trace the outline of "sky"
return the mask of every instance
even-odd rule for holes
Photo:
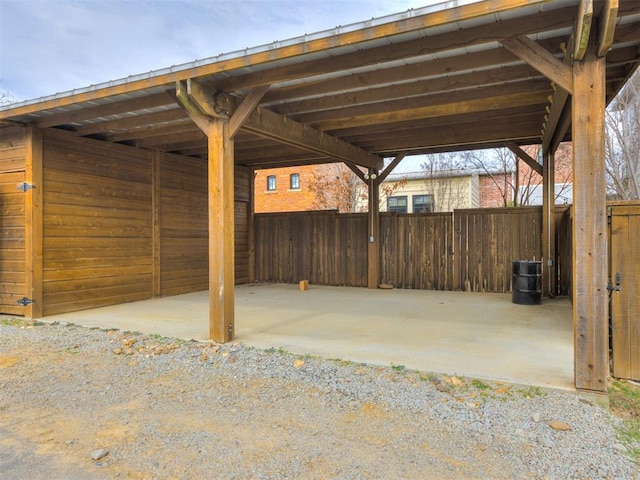
[[[295,37],[428,5],[440,2],[432,0],[0,0],[0,91],[17,101],[33,99],[188,62]]]

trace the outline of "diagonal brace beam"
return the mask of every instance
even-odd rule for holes
[[[522,160],[533,170],[537,173],[542,176],[543,174],[543,169],[541,165],[526,152],[516,144],[511,144],[507,146],[516,156]]]
[[[380,169],[383,164],[383,159],[360,148],[323,132],[266,109],[257,106],[246,115],[242,124],[242,129],[262,137],[342,161],[370,168]],[[233,119],[234,114],[241,108],[241,100],[229,94],[216,92],[203,86],[194,80],[190,80],[186,82],[177,82],[176,93],[179,100],[185,107],[196,123],[201,128],[196,118],[210,118],[220,117]]]
[[[534,41],[525,36],[519,36],[501,40],[500,42],[505,48],[537,70],[569,93],[573,93],[573,79],[571,67],[565,64],[554,56],[547,50],[539,45]]]

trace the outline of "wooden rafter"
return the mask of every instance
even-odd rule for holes
[[[184,120],[188,120],[188,117],[182,109],[175,105],[176,108],[165,110],[149,114],[141,115],[113,120],[88,124],[75,128],[76,133],[83,136],[107,132],[114,132],[159,124],[166,124],[172,122]]]
[[[449,80],[455,83],[459,81],[458,72],[462,72],[472,69],[482,69],[495,65],[502,65],[511,61],[513,57],[511,53],[502,49],[493,49],[485,51],[468,53],[463,56],[446,57],[433,60],[373,71],[365,76],[356,74],[321,80],[308,84],[296,85],[269,91],[264,98],[264,104],[283,101],[297,102],[300,98],[325,95],[337,91],[359,90],[364,87],[373,88],[379,85],[387,85],[414,79],[419,79],[439,75],[446,75]],[[539,43],[551,51],[557,49],[558,39],[545,39]]]
[[[494,24],[485,24],[480,26],[454,30],[440,35],[403,42],[401,47],[392,43],[373,49],[363,49],[355,52],[323,58],[299,64],[264,71],[257,75],[250,74],[236,76],[219,82],[218,86],[221,90],[228,91],[293,80],[316,74],[323,74],[374,65],[381,63],[381,59],[386,62],[429,54],[433,54],[450,49],[452,45],[465,46],[467,47],[486,42],[486,39],[495,37],[496,30]],[[551,22],[557,26],[571,26],[575,17],[575,11],[572,7],[542,12],[525,22],[518,18],[501,21],[500,31],[504,37],[523,35],[538,32],[542,25],[547,25]]]
[[[443,116],[483,112],[540,103],[546,100],[549,92],[541,91],[529,91],[527,92],[509,94],[486,98],[436,105],[432,105],[416,108],[409,108],[402,110],[393,110],[380,113],[372,113],[343,118],[331,119],[324,121],[313,121],[312,123],[323,130],[330,130],[347,128],[356,126],[373,125],[380,123],[388,123],[411,120],[432,118]]]
[[[577,20],[574,33],[575,33],[575,41],[572,53],[572,57],[574,61],[580,61],[584,56],[588,46],[593,14],[593,0],[581,0],[577,17]]]
[[[315,97],[310,99],[293,101],[284,104],[274,105],[273,110],[284,115],[298,114],[307,112],[324,111],[331,109],[342,108],[346,105],[370,104],[403,98],[424,98],[429,94],[437,94],[443,98],[445,92],[455,93],[456,91],[474,87],[482,87],[486,85],[493,85],[492,89],[499,89],[501,85],[505,85],[511,82],[520,82],[526,79],[531,80],[542,77],[540,73],[528,65],[517,65],[476,72],[445,76],[431,80],[427,83],[421,80],[412,82],[362,90],[327,96]]]
[[[40,119],[36,120],[35,125],[41,128],[46,128],[54,126],[63,125],[84,120],[104,117],[143,110],[162,106],[175,104],[175,100],[169,91],[164,93],[155,94],[134,99],[123,100],[85,108],[72,110],[63,113],[47,116]]]

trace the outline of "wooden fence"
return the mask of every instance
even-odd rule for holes
[[[465,290],[503,293],[511,290],[512,260],[541,260],[542,207],[458,210],[453,213],[421,214],[404,214],[382,213],[380,224],[380,282],[403,288],[434,290]],[[367,214],[339,214],[332,211],[259,214],[255,215],[255,267],[256,281],[280,283],[295,283],[304,278],[315,284],[353,286],[367,286]],[[567,233],[565,208],[556,212],[557,232],[557,260],[561,274],[558,292],[568,292],[568,285],[561,283],[569,280],[571,270],[563,262],[571,262],[570,241],[565,238]]]

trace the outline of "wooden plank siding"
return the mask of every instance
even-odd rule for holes
[[[253,174],[249,168],[235,165],[235,202],[234,206],[235,216],[235,285],[250,283],[250,265],[251,257],[249,251],[250,239],[250,214],[251,190],[253,186]]]
[[[24,315],[24,307],[18,305],[16,301],[26,295],[25,274],[25,193],[17,190],[16,186],[25,181],[25,171],[16,172],[0,172],[0,313]]]
[[[62,131],[44,130],[43,227],[43,315],[49,315],[151,298],[152,294],[152,234],[153,230],[152,217],[151,152],[119,145],[83,139]]]
[[[209,278],[208,245],[208,197],[207,164],[206,160],[169,154],[161,154],[160,167],[159,207],[160,239],[160,295],[165,296],[207,290]],[[250,171],[245,167],[235,167],[235,284],[249,283],[249,257],[248,252]]]
[[[24,129],[18,128],[4,128],[0,137],[0,313],[24,315],[24,307],[17,305],[16,301],[26,295],[25,270],[25,195],[16,188],[18,184],[25,181],[26,137]]]
[[[159,203],[160,243],[160,295],[167,296],[205,290],[208,288],[208,217],[207,194],[207,161],[200,159],[182,157],[163,153],[160,158],[159,189],[160,199]]]

